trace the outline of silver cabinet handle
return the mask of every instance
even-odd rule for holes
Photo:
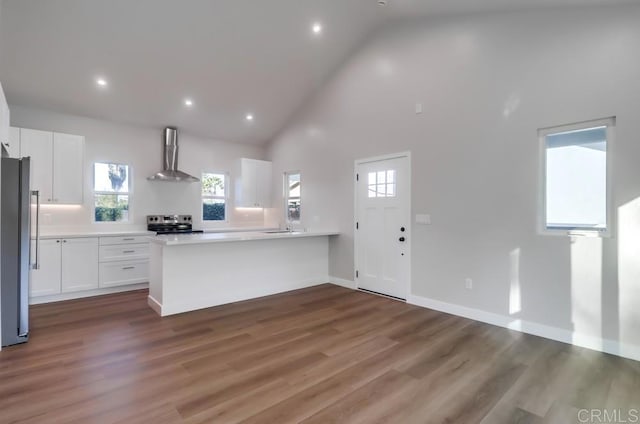
[[[40,269],[39,256],[40,234],[39,222],[40,208],[40,193],[37,189],[33,191],[31,191],[31,195],[36,197],[36,233],[35,256],[35,260],[33,264],[31,268],[35,270]]]
[[[123,254],[131,253],[135,253],[135,250],[127,250],[123,251]]]
[[[131,270],[136,268],[134,266],[130,266],[128,267],[123,267],[122,270]]]
[[[131,241],[135,240],[135,238],[123,238],[123,241]]]

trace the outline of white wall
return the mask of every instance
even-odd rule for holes
[[[125,226],[146,227],[146,215],[167,213],[192,214],[194,218],[194,228],[202,228],[200,196],[201,184],[153,182],[146,179],[162,168],[162,128],[148,128],[125,125],[99,120],[22,107],[13,105],[11,109],[11,122],[13,126],[82,135],[86,137],[85,150],[84,206],[43,206],[41,220],[45,231],[72,227],[105,230],[123,228],[123,224],[105,223],[93,224],[93,194],[92,190],[93,174],[93,163],[99,161],[110,161],[129,164],[133,175],[131,205],[133,219]],[[265,153],[262,147],[203,139],[179,132],[179,168],[198,177],[203,171],[230,171],[235,177],[237,159],[244,157],[262,159]],[[227,210],[230,216],[229,226],[262,225],[264,220],[262,211],[236,211],[231,207],[233,198]],[[207,223],[205,227],[220,225]],[[229,190],[231,198],[234,190]]]
[[[412,237],[412,294],[568,330],[640,346],[640,204],[640,77],[640,6],[600,8],[581,8],[451,17],[397,24],[378,33],[333,79],[270,145],[268,155],[274,162],[275,185],[285,170],[300,169],[303,183],[303,226],[336,227],[344,234],[330,244],[330,271],[333,276],[353,281],[353,159],[408,150],[412,151],[412,213],[431,213],[432,226],[414,226]],[[537,129],[617,115],[617,138],[613,150],[615,212],[618,216],[615,237],[606,240],[537,235],[539,172]],[[463,287],[466,276],[475,280],[472,292]],[[414,114],[415,102],[424,103],[424,114]]]

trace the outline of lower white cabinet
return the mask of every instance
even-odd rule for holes
[[[38,253],[38,269],[31,270],[30,296],[33,297],[59,294],[61,291],[61,240],[48,239],[40,241],[40,250]],[[35,241],[31,241],[31,251],[35,253]]]
[[[31,270],[31,279],[30,296],[33,297],[53,295],[63,293],[68,293],[98,288],[99,281],[98,274],[98,261],[99,247],[98,238],[72,238],[68,239],[49,239],[41,240],[38,255],[38,269]],[[35,241],[32,241],[31,250],[35,253]]]
[[[61,282],[61,291],[64,293],[86,290],[98,288],[99,281],[98,276],[99,238],[72,238],[72,239],[62,239]]]
[[[40,241],[38,256],[39,268],[31,271],[30,297],[49,296],[105,288],[145,283],[149,281],[149,242],[146,236],[107,236],[105,237],[82,237],[51,239],[44,239]],[[32,257],[35,253],[35,241],[31,241]]]
[[[149,264],[148,260],[128,261],[123,261],[105,262],[100,264],[100,287],[110,287],[134,284],[148,282],[149,274]]]
[[[100,238],[100,270],[99,287],[104,288],[135,284],[149,282],[149,242],[147,236],[110,236]]]

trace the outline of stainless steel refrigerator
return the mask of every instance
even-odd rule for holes
[[[31,203],[33,195],[37,198],[36,205],[39,210],[39,193],[30,191],[30,158],[15,159],[2,156],[1,162],[0,244],[1,261],[0,270],[0,289],[2,337],[1,344],[5,346],[27,342],[29,335],[29,294],[30,272],[31,267],[37,268],[37,243],[36,241],[35,264],[32,266],[30,246],[31,232]],[[37,222],[34,227],[37,231]],[[37,221],[38,211],[35,216]]]

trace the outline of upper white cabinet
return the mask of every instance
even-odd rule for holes
[[[9,142],[10,113],[8,106],[1,83],[0,86],[0,142],[6,146]]]
[[[84,137],[75,135],[53,133],[53,195],[55,203],[66,204],[74,204],[83,202],[83,161]]]
[[[53,133],[43,131],[27,129],[20,129],[20,157],[30,157],[30,169],[31,189],[36,190],[40,192],[40,199],[42,203],[54,203],[53,198],[53,186],[52,182],[53,170]]]
[[[238,207],[255,207],[266,208],[270,207],[271,197],[272,163],[267,161],[242,158],[239,162],[239,176],[236,181],[236,190],[235,205]]]
[[[21,128],[20,133],[20,157],[31,157],[31,180],[32,190],[40,190],[40,198],[42,203],[59,204],[83,204],[83,171],[84,137],[80,136]]]

